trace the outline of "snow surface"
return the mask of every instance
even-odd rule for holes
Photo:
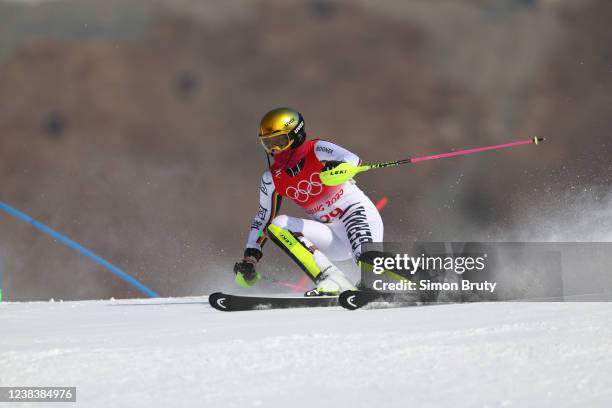
[[[92,407],[387,407],[436,407],[440,406],[469,407],[612,407],[612,303],[492,303],[443,305],[394,309],[347,311],[340,308],[302,309],[223,313],[209,307],[205,298],[179,298],[171,299],[64,302],[0,303],[0,386],[77,386],[77,406]],[[20,403],[19,407],[46,405]],[[46,404],[56,407],[74,404]]]

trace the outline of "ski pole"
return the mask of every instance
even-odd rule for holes
[[[359,173],[373,169],[409,164],[450,157],[475,153],[488,150],[499,149],[523,145],[532,144],[537,145],[546,140],[537,136],[530,139],[522,140],[501,144],[462,150],[433,155],[409,158],[396,161],[367,165],[356,166],[350,163],[342,163],[333,169],[321,172],[320,177],[323,184],[330,186],[339,185],[353,178]]]

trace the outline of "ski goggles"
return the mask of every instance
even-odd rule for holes
[[[290,148],[293,143],[293,139],[289,137],[288,133],[283,133],[274,135],[260,136],[260,141],[265,150],[269,153],[275,153],[279,152],[284,151]]]

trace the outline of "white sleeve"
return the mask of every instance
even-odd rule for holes
[[[261,251],[262,244],[265,240],[263,232],[277,211],[280,204],[280,197],[276,192],[271,173],[268,169],[261,178],[259,204],[259,208],[252,223],[246,245],[246,248],[255,248]]]
[[[353,153],[339,146],[327,141],[320,140],[315,143],[315,152],[316,156],[319,161],[342,161],[350,163],[354,165],[359,165],[360,161],[359,157]]]

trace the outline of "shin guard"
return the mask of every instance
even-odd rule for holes
[[[296,262],[297,265],[316,283],[321,272],[314,259],[313,253],[314,249],[308,247],[298,239],[300,236],[291,232],[290,230],[284,229],[273,224],[270,224],[267,228],[269,238],[275,243]]]

